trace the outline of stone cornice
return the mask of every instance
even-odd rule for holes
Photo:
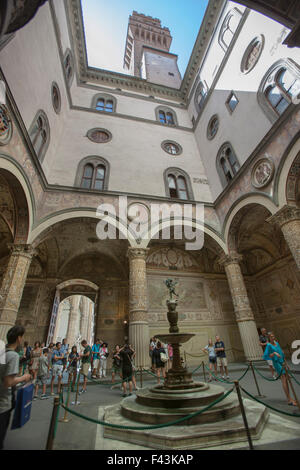
[[[225,0],[210,0],[195,43],[181,86],[180,90],[173,88],[154,84],[138,77],[128,75],[109,71],[88,66],[86,44],[85,40],[83,18],[80,0],[64,0],[67,8],[69,25],[73,40],[74,50],[78,66],[78,75],[79,81],[97,83],[101,85],[115,86],[142,93],[147,93],[176,100],[186,101],[190,88],[194,80],[202,59],[205,53],[214,30],[217,19],[225,4]]]

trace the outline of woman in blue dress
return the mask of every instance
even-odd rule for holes
[[[271,359],[273,363],[273,366],[277,373],[281,377],[282,385],[288,401],[288,405],[297,406],[297,403],[292,399],[290,395],[288,382],[285,370],[283,366],[285,362],[285,357],[283,352],[278,342],[275,341],[275,335],[271,332],[269,335],[269,341],[266,346],[263,357],[264,360],[268,360]]]

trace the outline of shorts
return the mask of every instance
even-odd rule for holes
[[[227,358],[225,357],[217,357],[217,364],[218,366],[222,366],[223,365],[225,367],[227,367]]]
[[[116,373],[120,373],[121,371],[121,367],[118,367],[114,365],[112,367],[112,372]]]
[[[88,376],[88,374],[90,367],[90,363],[83,363],[81,369],[82,374],[86,377]]]
[[[122,371],[122,382],[132,381],[132,368],[123,368]]]
[[[63,367],[65,366],[61,365],[54,364],[52,369],[52,373],[53,377],[60,376],[60,378],[63,374]]]
[[[209,356],[209,363],[215,364],[217,361],[217,360],[216,356]]]
[[[77,366],[70,366],[69,369],[69,373],[75,375],[73,374],[77,375]]]
[[[99,368],[100,360],[98,359],[94,359],[93,362],[93,369],[97,369]]]
[[[47,375],[41,375],[43,376],[38,376],[37,379],[37,384],[42,385],[46,385],[47,383]]]

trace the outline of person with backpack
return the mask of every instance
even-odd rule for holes
[[[7,430],[9,425],[11,413],[15,406],[15,387],[20,383],[25,382],[29,382],[32,378],[30,374],[25,374],[19,377],[18,378],[19,368],[19,356],[16,351],[22,342],[25,331],[24,327],[20,326],[14,326],[7,332],[7,344],[5,352],[5,364],[0,363],[0,450],[2,450]]]
[[[165,350],[162,346],[161,342],[159,341],[158,340],[156,346],[153,351],[153,355],[155,367],[157,378],[157,383],[160,384],[160,375],[162,374],[163,379],[166,376],[165,369],[168,359]]]
[[[132,376],[133,371],[132,364],[132,358],[135,352],[128,344],[126,344],[120,349],[119,354],[120,358],[121,356],[122,364],[122,379],[123,393],[123,397],[127,397],[127,381],[129,385],[129,395],[132,395],[132,387],[133,389]]]

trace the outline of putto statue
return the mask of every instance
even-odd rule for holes
[[[177,293],[175,291],[175,286],[179,283],[176,281],[171,280],[173,279],[168,279],[165,281],[164,282],[167,287],[169,291],[170,296],[170,300],[172,300],[172,295],[176,296],[177,298],[179,297]]]

